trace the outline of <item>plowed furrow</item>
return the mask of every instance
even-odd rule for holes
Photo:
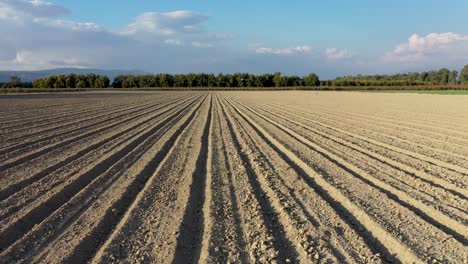
[[[437,112],[431,112],[429,116],[427,113],[421,113],[410,111],[403,111],[399,110],[397,105],[392,105],[392,110],[388,113],[382,112],[377,115],[371,112],[367,109],[360,108],[354,107],[340,107],[335,109],[342,113],[350,112],[357,113],[363,116],[375,118],[383,117],[393,121],[387,123],[401,122],[402,120],[394,117],[399,116],[405,116],[408,123],[422,125],[430,125],[434,127],[439,127],[451,129],[463,133],[468,133],[468,127],[462,122],[464,118],[468,118],[468,116],[450,116],[438,114]]]
[[[311,142],[308,142],[293,132],[289,130],[286,135],[296,138],[301,144],[305,144],[312,150],[345,172],[344,182],[340,183],[341,180],[334,175],[330,175],[329,181],[334,182],[333,184],[344,188],[343,183],[348,182],[349,189],[354,189],[354,186],[365,185],[369,185],[371,193],[375,191],[383,193],[389,198],[382,201],[388,204],[375,207],[381,202],[376,200],[371,203],[369,198],[377,195],[366,194],[367,199],[362,201],[360,196],[366,192],[361,191],[355,194],[355,190],[346,194],[356,203],[367,211],[372,211],[373,206],[378,212],[382,208],[400,207],[405,210],[397,209],[401,212],[406,211],[407,216],[402,219],[412,218],[412,223],[418,222],[421,227],[413,226],[395,227],[396,222],[390,219],[383,221],[386,218],[392,216],[385,216],[385,211],[378,213],[383,215],[375,219],[393,234],[397,229],[401,233],[403,237],[411,237],[408,241],[402,240],[406,245],[408,242],[408,247],[415,251],[417,245],[421,251],[417,254],[422,257],[428,253],[421,244],[412,244],[415,235],[404,234],[407,233],[412,233],[419,229],[430,229],[437,234],[443,232],[447,235],[452,236],[459,241],[451,241],[450,247],[461,249],[466,242],[464,237],[466,230],[463,225],[447,216],[442,214],[433,208],[413,199],[404,193],[397,190],[374,178],[363,171],[359,171],[357,167],[325,151]],[[295,152],[299,146],[289,145],[294,141],[282,141],[286,138],[275,135],[276,139],[280,141]],[[434,254],[429,258],[443,259],[445,256],[437,256],[437,253],[432,252],[428,255]],[[426,231],[417,233],[419,234],[430,235]],[[448,247],[448,244],[440,244],[437,246]],[[284,127],[280,129],[287,131],[288,129]],[[304,156],[300,158],[309,159]],[[328,166],[323,169],[328,170]]]
[[[109,117],[115,116],[119,113],[129,112],[133,109],[139,109],[148,106],[158,104],[159,102],[163,103],[164,101],[151,100],[150,102],[138,102],[126,105],[117,105],[110,107],[106,107],[106,109],[94,110],[85,110],[76,117],[72,116],[61,116],[51,119],[52,121],[41,119],[32,121],[32,124],[23,123],[16,125],[21,128],[15,130],[9,129],[2,130],[2,133],[14,134],[14,136],[2,138],[2,141],[8,141],[10,146],[14,143],[34,140],[45,138],[53,134],[63,132],[69,130],[78,126],[87,124],[87,121],[93,121],[95,122],[101,119],[103,120]]]
[[[54,105],[52,100],[50,100],[46,103],[43,104],[47,107],[41,107],[42,103],[35,101],[24,102],[28,104],[33,104],[34,106],[32,111],[24,111],[24,109],[20,109],[14,113],[10,113],[2,116],[2,125],[7,125],[11,123],[16,123],[19,121],[26,121],[33,120],[32,116],[36,114],[44,115],[48,115],[50,114],[59,116],[60,114],[57,113],[57,111],[66,112],[72,109],[75,109],[76,106],[81,106],[85,104],[89,104],[92,105],[96,103],[96,102],[87,101],[85,100],[78,102],[62,104],[63,105]],[[18,101],[15,107],[20,108]],[[9,113],[6,110],[5,113]],[[47,111],[44,109],[48,109]],[[5,108],[8,109],[8,107]]]
[[[342,119],[337,119],[335,115],[331,117],[307,118],[308,115],[302,114],[295,114],[293,110],[283,110],[283,107],[268,107],[294,116],[309,123],[325,128],[332,126],[355,134],[365,134],[369,137],[383,143],[407,150],[420,152],[421,154],[450,162],[450,163],[455,162],[462,166],[467,163],[466,158],[468,154],[468,148],[464,145],[455,146],[451,145],[448,145],[446,140],[439,140],[433,137],[427,137],[419,135],[415,138],[413,134],[403,133],[398,133],[393,129],[384,129],[382,124],[373,125],[365,119],[363,122],[349,122],[350,118]],[[348,122],[344,122],[346,119]]]
[[[200,262],[211,263],[218,261],[233,263],[241,262],[246,264],[248,261],[246,246],[244,239],[244,232],[241,220],[238,196],[234,186],[233,171],[229,162],[227,151],[223,136],[226,133],[221,125],[222,116],[218,98],[214,96],[214,104],[212,130],[211,136],[208,141],[212,148],[208,165],[206,197],[204,211],[205,225]]]
[[[167,115],[170,114],[173,109],[179,107],[185,107],[185,104],[177,104],[177,105],[158,111],[146,118],[132,122],[125,126],[115,130],[108,134],[93,141],[88,141],[84,144],[79,144],[80,148],[71,152],[63,159],[56,163],[48,164],[44,169],[31,173],[31,171],[23,171],[9,172],[13,174],[21,173],[23,177],[15,180],[0,191],[0,202],[13,194],[44,177],[52,177],[56,173],[60,173],[64,168],[68,167],[72,170],[77,170],[77,168],[84,167],[86,164],[85,156],[90,156],[90,162],[93,162],[95,155],[94,153],[98,153],[101,148],[107,152],[125,142],[132,134],[141,131],[154,124],[159,118],[163,118]],[[55,185],[49,182],[46,186],[51,187]],[[37,186],[33,192],[38,193]]]
[[[422,202],[429,204],[438,209],[453,217],[458,221],[465,224],[467,219],[465,190],[457,187],[453,185],[449,185],[445,182],[441,182],[441,186],[437,183],[439,179],[416,170],[411,170],[411,167],[392,162],[393,161],[383,157],[374,158],[376,154],[370,153],[366,150],[350,144],[345,141],[340,142],[332,137],[325,135],[320,135],[329,140],[322,141],[316,137],[311,137],[309,133],[300,132],[295,130],[297,133],[315,143],[320,144],[321,147],[348,162],[358,166],[360,170],[365,172],[370,175],[376,176],[381,180],[394,186],[401,191],[410,192],[410,188],[416,195],[413,197],[419,197]],[[414,188],[415,183],[414,175],[418,179],[424,181],[416,185],[418,188]],[[283,124],[290,128],[294,127],[293,121]],[[340,144],[337,146],[331,142],[336,142]],[[348,147],[343,149],[339,145],[341,145]],[[396,178],[395,181],[390,181],[391,178]],[[311,131],[310,127],[305,131]],[[372,166],[376,170],[370,170]],[[432,192],[423,191],[427,189]],[[391,166],[383,166],[387,164]],[[452,195],[448,194],[449,191]]]
[[[190,186],[193,180],[196,164],[201,152],[200,142],[204,128],[201,124],[207,122],[206,118],[208,107],[205,103],[194,118],[168,152],[165,158],[160,162],[151,179],[137,197],[101,248],[94,257],[95,262],[134,260],[156,262],[170,262],[176,250],[177,238],[184,216],[185,206],[190,200]],[[138,243],[144,237],[145,244]]]
[[[378,165],[387,165],[393,169],[400,171],[402,171],[408,175],[416,177],[430,184],[444,189],[463,199],[467,199],[468,192],[463,188],[461,188],[445,180],[441,177],[436,177],[419,170],[415,169],[412,167],[401,163],[374,152],[371,152],[367,149],[361,147],[348,141],[335,137],[330,133],[326,134],[310,126],[295,121],[290,117],[295,115],[291,113],[287,113],[288,117],[260,108],[268,115],[278,118],[280,122],[287,126],[297,127],[296,132],[302,131],[301,135],[312,141],[317,140],[317,138],[310,135],[318,135],[326,140],[320,145],[325,148],[331,148],[334,146],[329,142],[331,141],[356,151],[363,155],[364,155],[375,160]],[[389,171],[389,168],[382,167],[382,170]],[[414,184],[414,180],[409,182],[409,184]],[[346,151],[342,151],[342,153],[346,153]]]
[[[340,112],[327,108],[321,108],[315,111],[310,110],[312,107],[304,109],[298,108],[297,106],[274,103],[267,103],[270,107],[278,108],[293,112],[304,117],[309,117],[317,121],[335,121],[335,124],[351,125],[354,124],[365,128],[369,126],[378,129],[375,131],[381,131],[384,135],[390,131],[399,132],[391,134],[398,137],[407,136],[411,136],[418,142],[430,142],[434,140],[437,142],[450,142],[454,148],[467,150],[466,146],[467,140],[462,138],[445,133],[436,133],[429,129],[419,130],[411,127],[407,127],[391,123],[381,122],[383,121],[369,119],[365,117],[353,116],[353,112]]]
[[[42,231],[49,230],[56,226],[57,222],[64,216],[76,213],[83,214],[83,210],[88,210],[91,202],[96,203],[96,198],[102,199],[101,193],[112,193],[114,189],[123,191],[119,199],[115,201],[116,197],[110,199],[116,202],[113,207],[108,208],[105,217],[95,219],[101,221],[100,225],[108,223],[109,219],[114,219],[116,208],[121,209],[125,208],[127,203],[138,193],[137,189],[142,187],[145,179],[150,176],[145,171],[152,169],[151,165],[164,157],[166,148],[174,142],[173,138],[178,136],[178,133],[171,134],[173,137],[169,137],[168,132],[180,132],[191,119],[196,109],[192,108],[190,116],[187,116],[187,111],[180,110],[182,115],[173,119],[168,119],[170,122],[166,128],[159,133],[154,133],[162,127],[155,127],[136,138],[118,152],[114,153],[111,158],[105,161],[110,165],[99,166],[73,182],[61,191],[62,196],[55,195],[48,200],[57,203],[58,197],[69,206],[62,206],[52,217],[55,221],[50,220],[51,216],[39,226],[34,228],[28,235],[34,237],[34,230]],[[143,170],[137,176],[126,170],[132,170],[133,166],[129,168],[125,169],[140,160],[145,162],[149,159],[139,158],[144,154],[148,155],[148,149],[154,146],[151,141],[161,142],[155,145],[159,147],[159,154],[153,157],[155,161],[146,164]],[[69,225],[79,222],[79,215],[75,215],[78,219],[74,218],[68,219],[72,223],[68,223],[61,229],[70,230]],[[74,250],[82,249],[84,254],[89,243],[83,243],[75,246]],[[50,235],[42,239],[58,239],[60,234],[49,232]],[[113,226],[108,226],[95,230],[95,236]],[[122,182],[128,189],[125,191],[119,187],[118,182]],[[170,128],[177,122],[184,122],[176,127]],[[100,241],[92,240],[93,245],[99,245]],[[87,258],[91,257],[89,254],[79,256],[82,258]],[[96,246],[91,246],[89,250],[96,250]],[[100,175],[100,177],[94,179],[93,175]],[[11,248],[9,252],[10,255],[15,249]],[[33,219],[36,221],[41,220],[36,217]],[[52,208],[48,206],[49,214]],[[108,204],[107,200],[104,200],[104,204]],[[119,211],[120,215],[124,211]],[[67,252],[68,255],[73,252]],[[101,204],[97,199],[98,204]],[[49,215],[44,213],[45,216]]]
[[[36,223],[42,219],[39,215],[45,217],[65,202],[76,193],[91,182],[96,176],[101,174],[118,161],[127,156],[132,156],[127,154],[138,146],[158,139],[159,134],[157,132],[162,128],[164,132],[179,119],[183,116],[187,109],[182,109],[166,118],[158,124],[132,138],[128,144],[120,146],[118,150],[107,155],[96,164],[87,168],[88,170],[69,178],[67,182],[63,185],[58,185],[58,188],[49,196],[35,201],[30,205],[24,207],[21,213],[16,213],[16,217],[8,219],[1,224],[2,230],[10,230],[15,231],[14,225],[20,225],[25,230],[22,218],[33,219],[32,224]],[[36,212],[45,212],[38,215]],[[11,209],[5,206],[4,209]],[[5,211],[2,215],[6,215]],[[13,238],[12,234],[10,237]]]
[[[315,188],[320,189],[322,192],[330,194],[333,198],[330,197],[329,199],[337,201],[338,204],[343,207],[343,210],[347,210],[347,213],[355,217],[357,222],[376,238],[376,242],[379,241],[389,252],[397,257],[404,262],[419,262],[419,259],[405,246],[386,231],[378,224],[362,209],[356,205],[338,189],[328,182],[319,174],[292,152],[274,138],[245,114],[235,107],[241,117],[242,117],[259,131],[264,137],[267,140],[280,152],[299,168],[303,170],[309,177],[313,178],[316,185]]]
[[[285,226],[279,220],[280,216],[278,211],[271,204],[265,192],[265,186],[262,186],[248,156],[249,151],[246,148],[244,138],[246,137],[246,133],[236,119],[233,119],[232,114],[228,112],[223,104],[221,104],[227,123],[232,140],[245,169],[248,183],[251,186],[255,199],[258,203],[262,219],[262,223],[270,233],[266,240],[254,241],[251,245],[254,250],[258,250],[261,252],[255,253],[251,257],[253,260],[262,262],[271,261],[276,261],[285,263],[287,259],[292,260],[298,258],[299,254],[290,239],[285,234]],[[270,250],[274,252],[267,255]]]
[[[386,192],[391,198],[395,196],[398,197],[399,203],[403,203],[407,207],[413,208],[420,215],[427,218],[426,220],[439,227],[450,235],[452,235],[458,239],[463,243],[468,243],[464,237],[468,237],[468,232],[464,225],[453,220],[453,219],[442,214],[439,211],[416,200],[411,197],[404,192],[396,189],[382,181],[373,177],[361,169],[339,157],[336,156],[314,143],[286,127],[264,116],[257,112],[252,112],[262,118],[271,124],[279,128],[302,143],[313,149],[339,165],[343,166],[350,171],[356,176],[362,177],[366,182],[371,183],[374,187],[378,187],[381,191]],[[255,111],[250,108],[246,108],[253,111]]]
[[[18,153],[19,155],[2,162],[0,166],[0,171],[4,171],[8,169],[45,154],[52,150],[62,147],[64,147],[76,141],[90,137],[114,128],[136,118],[138,118],[147,114],[152,111],[159,109],[161,106],[157,105],[148,107],[125,114],[121,114],[119,118],[115,117],[104,121],[99,122],[100,126],[93,125],[89,125],[82,127],[70,135],[70,134],[64,132],[65,140],[57,141],[62,138],[56,136],[52,136],[52,142],[46,142],[44,147],[35,147],[28,144],[27,146],[32,149],[31,153],[23,149]],[[92,128],[91,131],[87,128]],[[13,155],[11,152],[9,155]]]
[[[28,118],[21,118],[21,122],[17,122],[20,120],[13,120],[10,125],[6,125],[6,124],[2,126],[1,132],[14,132],[18,133],[27,130],[35,130],[39,128],[49,126],[54,124],[58,124],[63,125],[64,122],[68,121],[73,120],[74,117],[83,118],[99,113],[107,112],[113,109],[118,109],[122,107],[121,103],[117,102],[110,104],[96,106],[92,104],[88,107],[83,108],[82,106],[77,109],[68,110],[68,109],[53,108],[53,113],[40,113],[40,118],[36,116],[38,113],[32,117]],[[137,105],[141,105],[145,103],[140,101],[141,102],[129,102],[128,106]]]
[[[109,165],[114,163],[122,157],[126,155],[125,151],[128,151],[138,144],[143,141],[150,142],[150,140],[156,140],[159,135],[155,132],[165,131],[188,111],[187,107],[180,109],[174,112],[170,112],[151,126],[142,130],[137,133],[128,135],[123,139],[125,144],[115,144],[109,148],[100,153],[91,153],[89,156],[89,163],[79,162],[80,167],[76,168],[61,170],[51,174],[37,182],[10,197],[6,200],[1,202],[2,208],[0,216],[2,220],[15,213],[17,217],[27,212],[37,204],[40,204],[44,199],[48,199],[51,193],[55,193],[61,190],[63,186],[72,183],[76,179],[78,179],[84,175],[84,177],[91,177],[97,173],[101,173],[107,169]],[[96,154],[100,157],[96,161]],[[127,145],[129,141],[131,144]],[[16,212],[21,209],[22,211]]]
[[[240,92],[236,91],[173,92],[105,91],[56,94],[30,94],[19,96],[0,96],[0,263],[369,263],[468,263],[468,196],[466,180],[468,176],[468,125],[463,122],[468,116],[468,96],[458,96],[301,91]]]
[[[100,199],[104,199],[107,203],[92,203],[92,210],[89,208],[77,219],[75,223],[66,230],[47,248],[39,254],[38,259],[49,261],[66,261],[70,259],[80,262],[85,262],[91,259],[98,252],[99,248],[108,238],[121,221],[126,219],[126,212],[130,211],[135,200],[138,200],[139,195],[154,178],[154,171],[174,146],[181,134],[193,120],[194,117],[202,105],[200,104],[194,109],[192,109],[190,114],[186,115],[178,123],[178,125],[163,135],[158,144],[154,145],[151,149],[147,151],[144,157],[134,161],[128,172],[129,177],[123,178],[113,184],[112,189],[108,189],[105,193],[101,195]],[[72,237],[74,242],[62,247],[64,241],[69,241]],[[61,254],[58,255],[51,249],[58,250]],[[77,229],[81,230],[78,234],[73,230]]]
[[[428,128],[419,128],[410,126],[406,126],[401,124],[388,122],[380,119],[374,120],[365,115],[356,117],[354,115],[352,112],[346,113],[334,111],[328,108],[314,112],[308,109],[304,111],[300,111],[299,113],[304,112],[308,115],[313,115],[315,118],[328,117],[332,116],[335,119],[342,120],[346,120],[353,121],[357,123],[369,123],[376,126],[379,126],[397,131],[406,132],[410,134],[443,140],[445,140],[463,147],[468,142],[468,138],[462,134],[458,133],[450,133],[450,131],[446,132],[434,131],[434,129]],[[295,106],[296,111],[300,109],[298,109]],[[288,106],[289,109],[293,106]]]
[[[212,118],[212,98],[210,98],[210,105],[201,141],[202,145],[195,166],[195,170],[192,176],[192,183],[190,187],[190,194],[189,198],[179,232],[177,240],[177,244],[175,252],[173,262],[178,263],[197,263],[200,257],[204,224],[203,209],[205,201],[206,178],[212,175],[207,175],[209,163],[208,161],[210,144],[209,143],[209,137],[211,132]]]
[[[338,107],[330,108],[322,106],[312,106],[309,111],[313,109],[314,110],[319,112],[324,111],[333,114],[339,114],[350,113],[350,117],[358,117],[380,122],[409,128],[419,130],[428,130],[432,131],[436,133],[445,134],[450,134],[462,136],[468,136],[467,132],[462,128],[459,127],[460,119],[457,125],[447,125],[445,126],[441,124],[437,125],[431,125],[430,120],[418,119],[411,120],[411,116],[402,115],[398,114],[398,107],[391,108],[387,113],[381,112],[377,115],[374,113],[369,113],[367,108],[367,112],[359,112],[358,108],[349,106],[345,107],[342,106]],[[404,120],[397,118],[400,116],[405,116]],[[445,118],[450,120],[450,115]]]
[[[364,262],[373,259],[371,252],[360,249],[365,247],[365,242],[353,232],[348,230],[347,235],[337,235],[334,229],[335,225],[327,225],[324,221],[323,217],[318,216],[313,208],[317,209],[316,206],[308,208],[309,201],[314,196],[308,196],[305,200],[298,191],[310,187],[300,180],[299,174],[294,173],[288,163],[281,159],[280,155],[265,142],[261,135],[255,136],[257,132],[254,128],[243,127],[247,130],[252,130],[245,133],[250,140],[244,144],[250,148],[249,155],[249,159],[258,177],[259,181],[264,188],[272,206],[279,212],[279,220],[285,227],[285,232],[295,245],[296,250],[300,251],[300,261],[307,262],[320,260],[322,262]],[[349,233],[354,233],[350,237],[354,236],[351,240],[338,242],[338,237],[345,237],[350,240]],[[321,207],[320,210],[334,211],[329,207],[325,208]],[[342,226],[346,227],[346,223],[341,222]],[[326,216],[331,218],[333,214]],[[330,237],[333,233],[336,237]],[[321,237],[326,234],[327,237]],[[354,249],[352,245],[356,246]]]
[[[128,117],[136,113],[142,112],[159,106],[159,103],[152,103],[141,106],[131,107],[131,108],[120,110],[113,114],[105,113],[100,119],[98,115],[96,118],[89,118],[88,122],[81,120],[77,121],[75,126],[65,125],[63,130],[51,128],[50,131],[55,131],[52,133],[45,133],[44,138],[35,134],[32,141],[21,137],[15,138],[15,142],[21,142],[18,144],[13,144],[4,149],[0,150],[0,154],[8,153],[7,157],[14,157],[14,156],[25,152],[29,149],[36,149],[42,146],[53,143],[61,139],[69,138],[81,133],[84,130],[88,130],[91,128],[95,128],[108,123],[114,122],[120,118],[125,118],[129,121]]]

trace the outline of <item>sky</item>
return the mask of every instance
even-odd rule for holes
[[[246,72],[257,73],[278,72],[300,75],[315,72],[323,79],[355,74],[389,74],[443,68],[459,70],[468,62],[468,0],[414,0],[410,1],[342,0],[319,1],[315,0],[267,1],[263,0],[251,1],[244,0],[230,1],[200,0],[196,1],[102,0],[97,1],[85,0],[0,0],[0,70],[34,70],[69,67],[132,70],[173,73],[200,72],[219,73]]]

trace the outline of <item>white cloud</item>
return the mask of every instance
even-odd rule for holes
[[[183,44],[182,41],[175,39],[168,39],[164,40],[164,43],[171,45],[180,46]]]
[[[200,31],[200,24],[207,20],[207,16],[197,13],[189,11],[175,11],[166,13],[156,12],[146,12],[136,18],[134,22],[128,25],[122,32],[124,34],[150,33],[154,33],[162,35],[172,35],[184,33],[191,33]]]
[[[34,70],[40,68],[62,67],[85,68],[90,66],[78,58],[74,57],[64,54],[57,53],[53,54],[47,51],[45,52],[35,52],[27,50],[22,50],[17,52],[15,58],[9,61],[0,61],[0,65],[6,63],[11,67],[26,70]]]
[[[111,30],[92,22],[68,20],[66,16],[69,12],[66,8],[41,0],[0,0],[0,70],[30,70],[62,67],[140,69],[147,71],[170,72],[236,72],[245,71],[260,73],[280,71],[286,74],[303,74],[309,72],[316,72],[323,78],[332,77],[336,74],[367,72],[386,72],[405,71],[409,61],[418,62],[411,70],[444,67],[452,68],[465,64],[468,58],[468,36],[454,33],[430,34],[426,36],[412,35],[406,43],[399,45],[385,55],[385,62],[379,57],[364,59],[344,50],[329,48],[315,53],[309,45],[276,48],[256,44],[249,47],[250,52],[237,44],[248,40],[233,34],[206,30],[203,25],[209,18],[205,15],[190,11],[156,12],[143,13],[121,29]],[[269,56],[252,56],[252,53],[264,54]]]
[[[100,31],[104,31],[104,29],[98,25],[92,22],[78,22],[66,20],[57,19],[41,18],[35,18],[34,17],[33,22],[44,25],[52,27],[54,27],[66,29],[70,29],[74,31],[93,31],[97,32]]]
[[[384,57],[384,62],[412,62],[414,63],[421,62],[432,59],[444,59],[442,60],[453,59],[457,57],[468,59],[468,35],[464,35],[450,32],[445,33],[431,33],[425,36],[421,36],[417,34],[410,36],[407,43],[401,44],[397,46],[391,51],[386,53]]]
[[[268,47],[257,47],[255,48],[255,52],[259,54],[268,54],[283,55],[287,55],[299,53],[309,53],[313,50],[312,49],[311,47],[307,45],[303,45],[303,46],[290,47],[278,49],[276,49]]]
[[[353,55],[353,54],[346,50],[340,50],[336,48],[327,48],[325,51],[325,56],[329,59],[348,59],[354,56]]]
[[[208,32],[202,28],[202,23],[208,19],[205,15],[187,11],[177,11],[164,13],[154,12],[144,13],[127,26],[119,30],[111,31],[95,23],[90,22],[72,21],[59,17],[68,14],[66,9],[48,2],[35,0],[27,1],[0,0],[0,34],[3,38],[0,42],[0,70],[31,70],[62,67],[73,67],[139,69],[150,70],[156,67],[158,71],[178,72],[183,71],[199,71],[208,70],[208,58],[223,58],[227,52],[223,46],[226,41],[232,39],[234,35],[226,33]]]
[[[194,41],[191,43],[193,47],[202,48],[209,48],[214,46],[213,44],[209,43],[204,43],[196,41]]]
[[[0,3],[0,19],[11,19],[18,20],[30,17],[58,17],[70,14],[69,10],[63,7],[49,2],[38,0],[33,0],[29,1],[25,0],[2,0]]]

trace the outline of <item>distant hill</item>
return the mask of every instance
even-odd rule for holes
[[[29,82],[35,79],[44,77],[52,75],[69,74],[73,73],[78,74],[84,74],[93,73],[108,76],[112,81],[115,76],[122,74],[133,74],[135,75],[146,74],[146,72],[135,70],[113,70],[91,69],[67,68],[58,68],[56,69],[43,70],[33,71],[0,71],[0,82],[8,82],[12,76],[16,76],[20,78],[24,82]]]

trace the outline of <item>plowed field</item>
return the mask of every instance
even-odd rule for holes
[[[0,98],[0,262],[81,263],[85,262],[182,263],[468,263],[468,96],[323,92],[118,92],[98,93],[4,96]]]

